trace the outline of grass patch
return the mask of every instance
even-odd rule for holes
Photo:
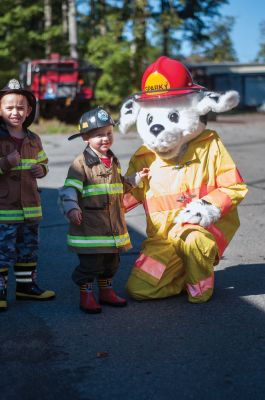
[[[40,118],[38,123],[34,123],[30,126],[30,130],[34,132],[39,135],[46,134],[64,134],[68,135],[79,132],[78,131],[78,121],[77,124],[67,124],[57,119],[53,119],[45,120],[47,119]]]

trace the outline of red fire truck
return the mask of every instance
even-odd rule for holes
[[[32,91],[38,100],[38,111],[40,115],[47,118],[54,117],[65,120],[76,119],[76,114],[80,114],[89,107],[89,102],[94,96],[94,89],[100,73],[100,69],[86,63],[70,58],[63,58],[57,53],[52,53],[48,59],[40,59],[25,61],[20,64],[19,77],[24,86]]]

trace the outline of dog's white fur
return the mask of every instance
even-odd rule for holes
[[[207,203],[202,200],[197,200],[190,203],[182,210],[180,212],[178,216],[174,222],[180,225],[185,223],[196,224],[206,228],[207,227],[218,220],[221,216],[221,212],[219,208],[209,203]]]
[[[156,153],[162,158],[166,160],[177,158],[185,152],[185,145],[200,134],[206,128],[206,117],[209,112],[220,113],[230,110],[238,105],[239,101],[239,94],[235,91],[229,91],[223,94],[212,92],[201,91],[184,95],[145,102],[136,101],[133,97],[124,102],[121,109],[119,128],[122,133],[128,132],[131,127],[136,124],[137,131],[146,146]],[[180,212],[175,222],[179,224],[189,223],[196,224],[206,227],[219,219],[221,214],[218,208],[201,200],[195,200],[187,205],[187,207]]]

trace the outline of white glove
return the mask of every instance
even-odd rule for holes
[[[200,199],[192,202],[187,205],[183,210],[182,209],[176,218],[175,218],[174,222],[179,225],[183,225],[184,223],[188,223],[192,224],[199,225],[206,228],[207,227],[218,220],[221,215],[221,211],[219,208],[204,200]]]

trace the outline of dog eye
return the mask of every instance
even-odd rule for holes
[[[169,113],[168,117],[171,122],[177,123],[179,120],[179,116],[177,112],[171,112],[173,113]]]
[[[146,120],[148,125],[150,125],[151,124],[153,120],[153,116],[149,114],[148,113]]]

